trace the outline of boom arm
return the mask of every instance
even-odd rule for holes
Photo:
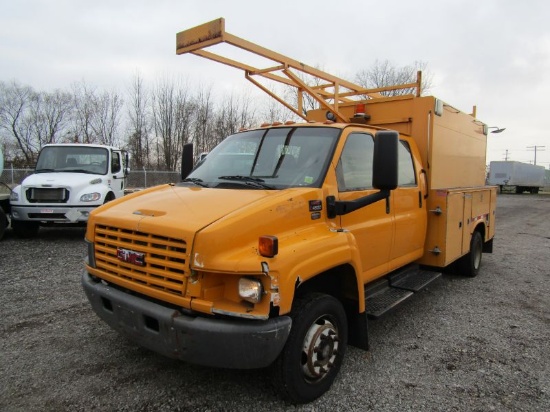
[[[418,97],[420,93],[420,72],[416,83],[407,84],[371,89],[367,89],[275,52],[233,35],[225,31],[225,18],[218,19],[178,33],[176,39],[176,54],[190,53],[240,69],[245,72],[245,78],[278,101],[301,118],[307,120],[302,108],[304,94],[308,95],[313,99],[323,108],[333,113],[338,121],[346,122],[350,119],[343,115],[339,109],[340,103],[365,100],[384,97],[379,93],[384,91],[411,88],[416,88]],[[273,65],[263,68],[255,67],[211,52],[204,49],[221,43],[226,43],[271,61]],[[269,89],[256,78],[258,77],[296,88],[298,98],[295,105]],[[311,84],[306,83],[305,77],[311,78]]]

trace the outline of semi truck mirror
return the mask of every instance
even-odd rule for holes
[[[380,190],[394,190],[398,184],[398,152],[399,136],[397,132],[393,131],[378,131],[376,134],[374,144],[373,171],[373,187]]]

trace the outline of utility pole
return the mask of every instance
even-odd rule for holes
[[[505,159],[503,160],[508,161],[508,155],[509,151],[510,150],[506,149],[505,154]]]
[[[530,146],[526,148],[529,150],[534,150],[534,165],[537,165],[537,150],[540,149],[538,150],[543,149],[540,151],[544,151],[545,147],[546,146]]]

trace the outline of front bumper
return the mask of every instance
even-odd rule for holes
[[[291,317],[283,316],[264,321],[195,317],[125,292],[93,280],[88,273],[84,273],[81,283],[95,313],[111,327],[135,343],[168,357],[200,365],[225,368],[246,369],[261,368],[270,365],[277,357],[283,348],[291,328]]]
[[[70,223],[87,222],[88,218],[90,212],[100,205],[84,206],[50,206],[46,205],[34,206],[20,206],[12,205],[11,210],[11,215],[14,220],[29,221],[42,221],[62,223]]]

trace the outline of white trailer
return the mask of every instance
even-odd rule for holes
[[[544,185],[545,170],[543,166],[532,165],[515,161],[492,161],[490,165],[489,180],[489,184],[499,186],[501,192],[508,187],[515,188],[515,192],[519,194],[525,192],[538,193],[540,188]]]

